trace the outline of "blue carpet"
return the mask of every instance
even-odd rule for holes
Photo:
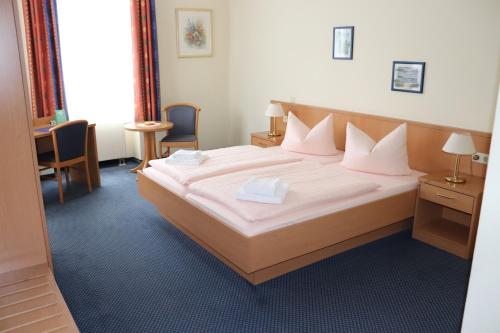
[[[427,332],[459,332],[470,264],[459,258],[412,239],[408,231],[352,250],[255,287],[251,285],[169,224],[157,213],[154,207],[139,196],[136,190],[135,176],[127,172],[130,166],[102,168],[102,187],[87,195],[84,186],[73,185],[66,192],[66,204],[57,203],[57,184],[55,180],[43,181],[43,189],[56,278],[71,311],[82,332]]]

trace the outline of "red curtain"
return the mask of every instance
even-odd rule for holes
[[[134,75],[135,105],[135,121],[143,121],[160,120],[159,73],[156,25],[155,10],[155,4],[154,0],[131,0],[132,33],[133,43]]]
[[[65,109],[64,89],[59,44],[57,20],[57,9],[55,0],[23,0],[23,6],[28,54],[28,59],[32,100],[32,111],[34,119],[53,115],[56,109]]]

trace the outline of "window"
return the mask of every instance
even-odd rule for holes
[[[134,98],[130,2],[122,0],[88,0],[84,1],[64,0],[57,0],[62,63],[68,109],[70,119],[86,119],[90,122],[101,123],[122,123],[134,120]]]

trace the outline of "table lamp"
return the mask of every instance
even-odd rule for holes
[[[452,183],[465,183],[465,179],[459,178],[460,159],[461,155],[474,155],[477,151],[471,136],[470,133],[457,133],[453,132],[450,136],[445,144],[442,149],[445,153],[456,154],[455,164],[453,174],[453,176],[445,177],[445,180]]]
[[[265,114],[267,117],[271,117],[272,121],[270,130],[268,134],[269,137],[277,137],[282,135],[276,131],[276,118],[278,117],[282,117],[284,116],[284,112],[281,104],[269,104]]]

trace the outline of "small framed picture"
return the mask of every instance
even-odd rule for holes
[[[334,27],[333,34],[333,59],[346,60],[353,60],[353,50],[354,30],[354,26],[346,26],[344,27]]]
[[[210,57],[213,53],[212,48],[213,44],[212,25],[212,11],[209,9],[188,9],[178,8],[175,10],[176,14],[177,36],[177,52],[179,58],[196,57]]]
[[[425,62],[394,61],[393,64],[392,76],[391,91],[398,91],[416,93],[423,93],[424,82],[425,66]]]

